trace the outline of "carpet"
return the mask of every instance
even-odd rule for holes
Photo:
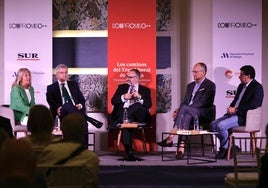
[[[233,167],[227,166],[162,166],[140,166],[100,166],[100,172],[99,176],[100,180],[99,188],[113,188],[117,187],[124,188],[163,188],[167,187],[172,188],[225,188],[224,179],[224,175],[229,172],[233,171]]]

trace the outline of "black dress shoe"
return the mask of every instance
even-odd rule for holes
[[[134,155],[133,151],[128,151],[130,152],[127,152],[124,158],[125,161],[136,161],[137,159],[138,158]]]
[[[165,139],[160,142],[157,142],[157,144],[163,147],[172,147],[173,145],[173,141],[172,141],[168,143],[167,140],[168,139]]]
[[[216,157],[218,159],[225,159],[227,156],[227,149],[223,148],[222,147]]]

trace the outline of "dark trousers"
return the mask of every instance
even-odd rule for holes
[[[145,108],[142,104],[138,103],[134,103],[133,105],[129,106],[128,111],[128,117],[130,122],[144,122],[148,124],[150,124],[152,120],[151,117],[151,116],[147,108]],[[122,132],[122,139],[125,149],[126,153],[132,152],[132,142],[134,134],[136,129],[131,129],[131,128],[129,129],[123,129]],[[123,114],[122,115],[123,117]]]
[[[192,122],[195,115],[198,115],[196,116],[200,117],[200,110],[197,108],[187,105],[181,105],[179,109],[178,113],[175,119],[174,118],[174,123],[173,128],[177,129],[180,126],[181,129],[189,130],[191,128],[190,126]],[[185,141],[186,139],[186,137],[184,136],[182,136],[178,139],[181,141]],[[183,123],[183,125],[181,125],[181,121],[184,122]],[[182,120],[181,119],[183,116],[183,119]]]

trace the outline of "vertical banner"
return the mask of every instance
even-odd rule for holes
[[[52,0],[45,1],[41,0],[5,0],[4,4],[5,16],[5,42],[4,40],[5,57],[4,76],[5,80],[4,84],[5,88],[4,100],[6,104],[10,104],[10,93],[12,84],[15,79],[15,75],[19,68],[28,68],[32,74],[32,84],[35,90],[35,95],[36,103],[47,105],[45,94],[46,94],[46,86],[51,83],[52,77]]]
[[[262,62],[261,57],[262,37],[262,0],[213,0],[213,55],[214,79],[216,86],[216,92],[215,103],[217,108],[217,112],[216,116],[219,117],[226,113],[226,109],[229,105],[235,96],[237,87],[240,83],[239,76],[241,67],[245,65],[252,65],[256,71],[256,79],[261,83],[262,73],[261,68]]]
[[[108,22],[108,114],[110,114],[112,110],[111,99],[117,88],[118,84],[125,83],[126,81],[126,74],[131,69],[136,68],[140,70],[141,74],[140,84],[150,87],[153,106],[150,110],[155,122],[156,100],[156,0],[137,0],[133,1],[119,0],[110,0],[108,10],[109,19]],[[149,139],[155,142],[155,128],[154,132]],[[113,144],[115,143],[109,140],[109,144]],[[140,148],[134,148],[137,150]]]

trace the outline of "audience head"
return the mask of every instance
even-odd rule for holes
[[[61,126],[62,134],[63,132],[63,137],[64,141],[67,141],[78,142],[82,143],[84,135],[85,135],[86,131],[85,121],[84,116],[78,113],[71,113],[69,114],[63,118]]]
[[[250,79],[254,79],[255,77],[255,69],[250,65],[246,65],[240,68],[241,73],[240,75],[241,77],[241,74],[247,76],[249,76]]]
[[[198,82],[202,81],[205,77],[207,70],[207,68],[206,64],[202,63],[203,62],[199,62],[195,64],[192,71],[194,80],[197,82]]]
[[[46,106],[42,105],[36,105],[32,107],[31,107],[29,112],[29,116],[28,120],[27,125],[28,130],[31,132],[31,136],[35,138],[37,142],[46,142],[50,139],[52,130],[53,130],[54,126],[54,121],[51,112]]]
[[[127,83],[131,85],[136,85],[139,81],[140,75],[140,71],[137,69],[131,69],[127,74],[126,79]]]
[[[31,181],[34,176],[36,164],[36,159],[30,143],[26,142],[26,141],[14,139],[10,139],[10,140],[4,143],[2,148],[0,152],[0,177],[3,181],[7,179],[20,178],[25,179]]]
[[[31,85],[31,73],[29,69],[25,68],[21,68],[17,71],[16,76],[15,81],[14,81],[12,86],[13,86],[17,85],[25,88],[29,88]]]
[[[5,143],[6,142],[10,140],[11,138],[6,131],[7,130],[5,130],[2,128],[0,128],[0,149],[1,151],[2,147]]]
[[[55,68],[56,72],[56,76],[57,80],[59,80],[61,82],[66,82],[68,79],[68,68],[67,66],[63,64],[60,64]]]

